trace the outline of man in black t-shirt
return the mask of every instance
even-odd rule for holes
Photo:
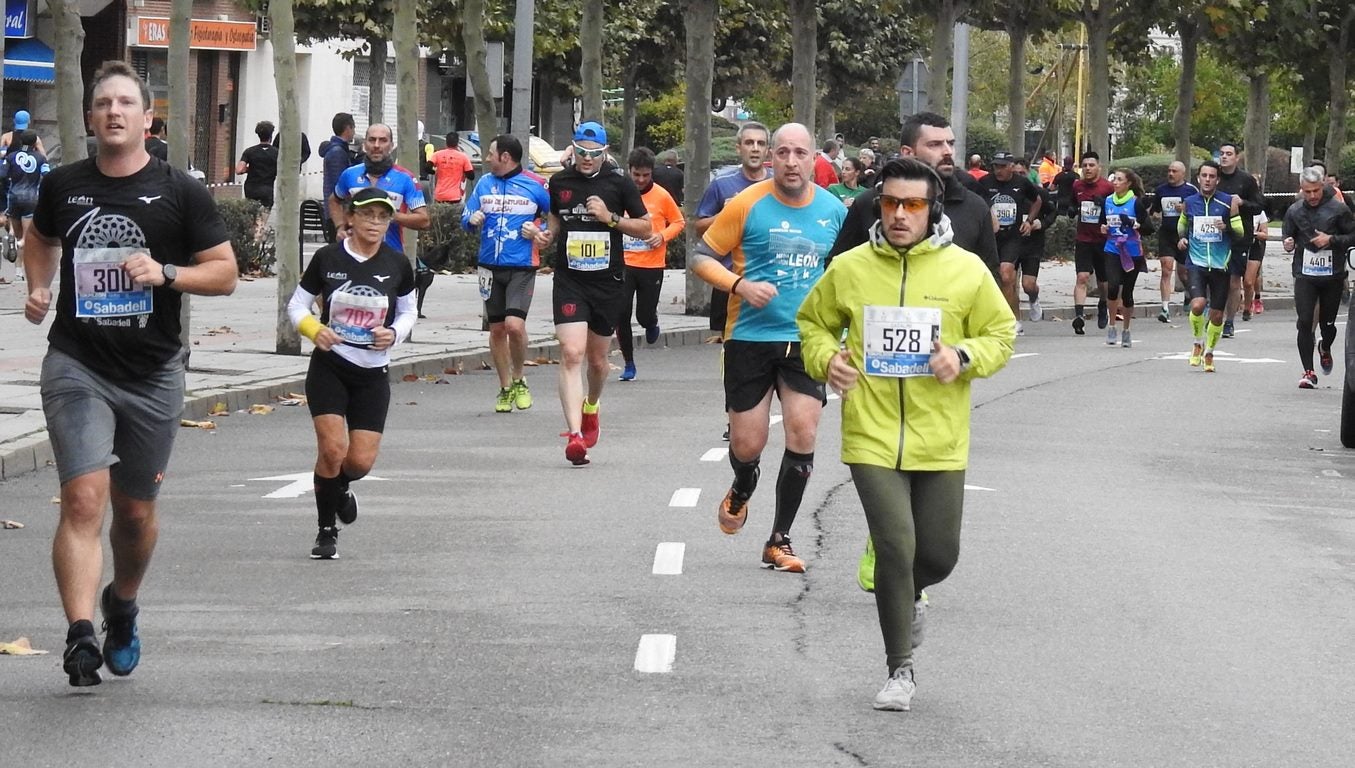
[[[655,166],[653,173],[653,182],[667,190],[680,208],[683,204],[684,196],[685,174],[677,165],[677,156],[673,150],[668,150],[659,155],[660,163]]]
[[[1039,321],[1043,316],[1036,316],[1038,292],[1034,280],[1039,270],[1039,258],[1029,258],[1026,241],[1033,230],[1032,220],[1038,221],[1042,205],[1042,200],[1033,182],[1024,174],[1014,174],[1014,156],[1008,152],[996,152],[992,158],[993,171],[977,180],[983,195],[989,204],[998,227],[996,241],[999,259],[1000,285],[1015,317],[1020,318],[1016,287],[1018,267],[1022,274],[1022,281],[1031,305],[1031,321]],[[1020,320],[1016,323],[1018,335],[1024,332]]]
[[[168,162],[168,144],[164,137],[166,132],[166,125],[163,118],[156,117],[152,121],[145,142],[145,148],[150,155],[164,161]]]
[[[255,131],[260,143],[245,150],[236,168],[236,174],[248,174],[243,186],[244,198],[258,201],[265,208],[272,208],[274,201],[274,184],[277,174],[279,149],[271,143],[275,127],[270,121],[260,121],[256,126]]]
[[[1239,145],[1226,141],[1219,148],[1219,162],[1220,168],[1218,190],[1240,198],[1239,212],[1244,228],[1244,236],[1233,241],[1228,265],[1230,278],[1229,296],[1222,338],[1234,337],[1234,320],[1237,309],[1242,300],[1242,286],[1249,262],[1254,254],[1258,265],[1264,254],[1264,242],[1258,253],[1252,254],[1256,238],[1255,217],[1264,212],[1264,198],[1258,182],[1248,172],[1240,169],[1241,151]]]
[[[609,370],[607,355],[624,300],[624,254],[622,234],[644,240],[652,235],[650,217],[639,192],[629,176],[603,167],[607,150],[607,131],[597,122],[584,122],[576,129],[572,146],[575,157],[574,165],[554,175],[549,182],[550,210],[548,227],[539,241],[544,248],[557,241],[553,292],[555,325],[561,353],[560,395],[567,425],[566,459],[577,466],[589,463],[586,449],[596,444],[600,433],[598,404]],[[579,371],[587,357],[587,395],[585,399]],[[524,234],[536,236],[538,229],[531,223],[524,226]]]
[[[151,118],[149,88],[124,61],[108,62],[93,75],[88,119],[99,145],[98,157],[68,164],[51,172],[41,185],[26,259],[29,281],[25,317],[40,325],[52,306],[51,284],[59,266],[62,279],[41,378],[43,407],[61,485],[59,518],[53,550],[54,573],[69,624],[63,667],[72,686],[101,683],[98,669],[106,663],[113,675],[128,675],[140,661],[136,597],[157,539],[156,503],[183,406],[186,355],[180,343],[180,294],[223,295],[233,292],[238,272],[225,227],[205,186],[145,152],[144,129]],[[100,594],[103,519],[110,498],[113,512],[110,537],[115,578]],[[100,600],[107,636],[100,650],[93,622],[95,599]]]

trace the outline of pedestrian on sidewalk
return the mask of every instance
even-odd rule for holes
[[[544,185],[524,172],[522,166],[523,148],[518,138],[502,133],[490,142],[486,154],[491,174],[481,178],[466,199],[461,216],[462,226],[470,231],[480,230],[477,273],[480,294],[489,328],[489,348],[500,386],[494,411],[500,413],[529,409],[534,404],[525,377],[525,359],[527,347],[526,319],[532,302],[538,261],[534,246],[547,244],[551,241],[546,231],[529,232],[527,225],[536,223],[548,213],[550,202]]]
[[[379,449],[390,403],[388,367],[391,348],[407,339],[415,323],[414,275],[407,258],[383,241],[397,208],[388,192],[369,186],[351,194],[345,207],[351,232],[341,243],[323,246],[310,261],[288,305],[288,314],[297,331],[315,343],[306,378],[306,392],[317,440],[314,486],[319,528],[311,559],[337,559],[337,521],[349,526],[357,520],[358,502],[348,485],[370,473]],[[318,320],[310,309],[319,297],[322,309]]]
[[[185,353],[180,342],[181,294],[228,295],[236,286],[237,268],[224,223],[204,185],[146,152],[143,133],[152,116],[150,89],[128,64],[114,60],[94,72],[88,119],[98,145],[97,157],[64,165],[49,174],[40,188],[27,257],[29,289],[24,316],[39,325],[51,309],[51,284],[59,265],[62,278],[40,382],[43,406],[61,485],[61,505],[52,554],[56,581],[69,625],[63,668],[73,686],[98,685],[103,664],[116,676],[130,675],[140,660],[137,597],[159,535],[156,500],[164,480],[184,401]],[[103,555],[101,537],[106,507],[111,500],[113,579],[99,594]],[[96,640],[92,611],[97,598],[102,607],[106,637],[101,650]]]
[[[1002,292],[979,257],[952,244],[941,201],[945,183],[929,165],[909,157],[889,162],[881,172],[880,221],[870,241],[839,255],[799,308],[797,316],[805,368],[816,380],[827,382],[842,398],[842,461],[849,466],[876,550],[873,581],[887,664],[887,680],[872,702],[876,710],[909,710],[915,689],[914,649],[921,644],[927,612],[923,589],[947,578],[958,560],[970,427],[970,381],[995,374],[1011,359],[1016,321]]]

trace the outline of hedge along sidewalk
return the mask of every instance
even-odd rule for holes
[[[302,390],[310,357],[275,354],[277,291],[275,278],[243,278],[231,297],[194,298],[192,308],[191,349],[183,418],[203,419],[220,403],[233,412]],[[10,311],[0,313],[0,477],[11,478],[49,465],[53,459],[41,407],[39,380],[50,319],[39,329],[23,319],[24,287],[0,284],[0,296]],[[436,277],[424,304],[428,319],[418,321],[411,340],[394,348],[389,375],[398,383],[405,375],[440,376],[449,368],[471,374],[490,364],[488,333],[482,330],[477,277],[471,274]],[[684,273],[670,271],[666,274],[658,312],[663,333],[655,348],[700,345],[710,336],[707,317],[684,315]],[[550,274],[538,275],[532,310],[528,317],[529,360],[559,361],[551,314],[553,280]],[[555,371],[543,377],[528,369],[528,382],[554,391]],[[486,409],[491,405],[498,386],[486,375],[483,395]],[[649,348],[641,339],[637,345],[641,359]],[[717,364],[712,351],[711,375],[717,375]],[[312,348],[303,340],[303,352]]]

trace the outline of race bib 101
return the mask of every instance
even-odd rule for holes
[[[153,309],[153,294],[151,286],[136,284],[122,267],[123,262],[136,253],[146,253],[145,248],[75,248],[74,253],[75,295],[76,318],[135,316],[150,314]]]
[[[868,375],[901,378],[933,375],[929,363],[935,342],[941,336],[941,308],[921,307],[869,306],[865,308],[865,371]]]
[[[566,244],[566,255],[569,268],[578,271],[587,272],[607,270],[611,262],[611,232],[569,232]]]

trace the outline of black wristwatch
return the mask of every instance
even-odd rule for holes
[[[177,277],[177,268],[172,264],[162,264],[162,274],[165,280],[164,285],[169,286],[173,284]]]
[[[961,373],[965,372],[970,366],[971,362],[970,357],[966,350],[962,347],[954,347],[959,361],[959,368]]]

